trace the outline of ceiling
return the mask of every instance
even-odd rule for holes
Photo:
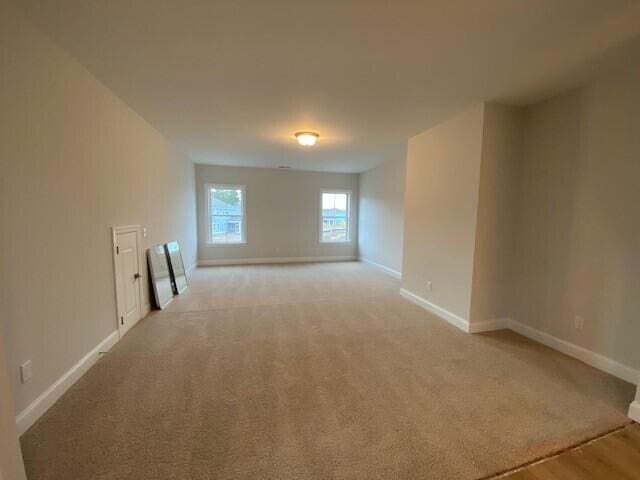
[[[196,163],[273,167],[283,165],[306,170],[361,172],[383,161],[404,156],[406,139],[482,100],[498,100],[513,104],[529,104],[576,85],[599,70],[628,60],[630,46],[637,47],[640,30],[640,2],[633,0],[321,0],[222,0],[15,0],[26,15]],[[292,134],[300,130],[316,130],[321,137],[313,148],[298,147]]]

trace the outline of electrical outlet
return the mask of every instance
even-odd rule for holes
[[[577,330],[583,330],[584,324],[584,319],[582,316],[578,315],[576,315],[574,319],[574,325]]]
[[[143,238],[147,238],[147,229],[148,228],[144,227],[142,229]]]
[[[29,381],[32,377],[32,370],[31,361],[29,360],[20,366],[21,381],[22,385]]]
[[[430,281],[428,281],[426,285],[427,291],[432,291],[432,282]]]

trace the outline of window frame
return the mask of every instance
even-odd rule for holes
[[[232,246],[247,245],[247,230],[246,207],[246,202],[247,198],[246,193],[246,185],[220,184],[207,183],[205,186],[205,201],[207,212],[207,237],[206,239],[207,245],[214,246]],[[241,235],[241,240],[236,242],[214,242],[213,240],[211,203],[210,198],[210,193],[211,189],[217,189],[240,190],[242,197]]]
[[[351,237],[352,219],[352,191],[345,189],[335,189],[325,188],[320,190],[319,199],[319,243],[324,244],[350,244],[353,242]],[[322,201],[324,193],[341,194],[347,194],[347,230],[346,234],[347,238],[346,240],[323,240],[323,206]]]

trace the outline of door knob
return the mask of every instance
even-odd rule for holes
[[[137,279],[141,277],[141,275],[139,273],[135,273],[134,275],[134,279]]]

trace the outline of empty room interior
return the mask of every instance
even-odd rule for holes
[[[237,479],[640,480],[640,147],[640,1],[636,0],[270,0],[0,0],[0,480],[228,480]]]

